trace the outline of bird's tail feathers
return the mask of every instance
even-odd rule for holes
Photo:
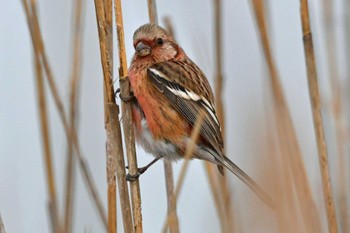
[[[210,153],[213,155],[215,159],[219,164],[224,166],[229,170],[248,186],[251,190],[255,192],[260,199],[270,207],[275,210],[276,208],[274,201],[271,198],[256,182],[241,169],[234,163],[228,158],[225,155],[221,156],[214,152]]]

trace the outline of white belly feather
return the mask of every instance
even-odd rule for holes
[[[144,118],[141,122],[142,130],[139,134],[139,142],[145,151],[152,154],[156,157],[160,157],[160,156],[170,160],[177,160],[181,159],[181,157],[177,152],[177,146],[169,142],[162,140],[154,140],[150,131],[149,130],[147,122]]]

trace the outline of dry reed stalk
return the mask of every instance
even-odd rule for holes
[[[205,168],[207,175],[209,184],[213,195],[214,205],[215,205],[218,216],[218,218],[220,222],[221,232],[225,232],[225,220],[226,218],[224,208],[224,204],[219,191],[220,191],[218,179],[217,174],[217,168],[212,164],[208,162],[204,162]]]
[[[74,4],[75,9],[73,19],[74,17],[73,26],[73,51],[72,58],[73,56],[72,67],[70,85],[70,109],[69,113],[70,119],[69,119],[71,130],[71,135],[76,126],[76,120],[77,122],[76,114],[78,106],[78,96],[80,83],[81,73],[81,66],[82,34],[82,18],[83,4],[82,0],[76,0]],[[64,232],[69,233],[71,232],[73,217],[73,204],[74,194],[75,172],[75,167],[73,151],[73,142],[71,139],[68,143],[68,152],[66,162],[66,177],[65,184],[64,217]]]
[[[301,16],[303,36],[304,48],[307,71],[309,91],[310,98],[311,102],[313,119],[316,138],[318,151],[323,190],[324,200],[327,216],[328,224],[328,228],[330,232],[338,232],[336,218],[335,204],[334,204],[328,164],[328,158],[327,147],[325,139],[324,129],[322,121],[321,110],[321,103],[318,85],[316,66],[313,44],[312,36],[309,19],[308,0],[301,0]]]
[[[274,128],[273,133],[269,133],[267,136],[268,144],[268,149],[267,153],[269,157],[267,161],[265,161],[266,165],[265,167],[272,167],[267,171],[272,173],[270,177],[276,177],[272,187],[274,187],[273,192],[275,199],[276,197],[277,214],[276,214],[278,225],[278,232],[291,233],[303,231],[297,221],[297,213],[294,193],[295,193],[294,187],[292,183],[292,175],[289,168],[288,163],[285,152],[287,150],[286,146],[283,142],[279,144],[279,148],[272,142],[276,142],[276,130],[272,124],[275,118],[273,114],[269,114],[267,124],[270,130]],[[276,152],[282,153],[282,156]]]
[[[346,75],[345,85],[345,89],[343,89],[344,93],[344,118],[345,122],[344,129],[348,128],[347,129],[344,138],[346,142],[347,150],[346,148],[347,153],[346,158],[349,158],[343,163],[342,169],[345,169],[346,175],[341,178],[345,180],[340,182],[349,184],[349,165],[350,137],[350,66],[347,66]],[[344,0],[343,2],[345,10],[344,9],[345,15],[344,14],[345,23],[344,21],[345,29],[345,46],[346,64],[350,64],[350,1]],[[350,233],[350,220],[349,207],[350,209],[349,202],[349,195],[346,195],[344,200],[341,206],[342,224],[344,227],[343,232]],[[343,186],[344,190],[341,193],[349,192],[349,185]]]
[[[172,165],[170,161],[168,160],[164,160],[164,169],[166,185],[167,201],[168,210],[167,211],[168,218],[172,219],[169,223],[169,225],[170,233],[178,233],[179,231],[179,222],[177,214],[177,206],[176,199],[174,193],[174,182]]]
[[[215,69],[216,69],[215,73],[215,102],[217,114],[219,121],[221,125],[222,134],[225,141],[225,123],[224,110],[222,98],[223,88],[223,78],[224,80],[222,69],[223,64],[222,59],[223,56],[222,53],[222,0],[214,0],[214,14],[215,36],[215,58],[216,62]],[[221,191],[222,198],[224,205],[223,205],[225,213],[225,221],[224,232],[234,233],[234,224],[232,203],[231,194],[228,183],[227,176],[223,176],[217,172]]]
[[[346,60],[346,64],[350,64],[350,1],[346,0],[343,1],[343,2],[345,10],[344,11],[345,15],[344,16],[345,23],[344,21],[345,29],[345,34],[344,32],[345,38]],[[350,66],[345,67],[347,68],[346,73],[348,85],[347,86],[348,90],[350,90]],[[350,118],[350,109],[348,109],[348,112]],[[350,120],[349,118],[348,124],[349,126],[350,124]],[[349,94],[350,92],[350,91],[348,92]],[[349,137],[350,135],[350,134],[348,135]],[[349,97],[348,100],[350,99]],[[349,106],[350,106],[350,105],[346,105]]]
[[[58,211],[57,200],[56,187],[54,175],[54,167],[52,159],[51,145],[50,141],[49,122],[47,111],[47,106],[45,92],[44,82],[42,69],[41,56],[40,57],[41,48],[38,24],[37,18],[36,3],[34,0],[32,0],[30,6],[26,0],[22,0],[22,3],[25,9],[27,20],[28,26],[30,30],[34,52],[36,79],[37,97],[39,109],[40,121],[41,129],[42,143],[44,154],[43,153],[45,164],[47,181],[47,185],[49,197],[49,211],[51,216],[52,231],[56,233],[60,232],[59,218]]]
[[[111,117],[108,125],[110,128],[107,132],[111,132],[110,139],[114,141],[111,145],[117,147],[112,149],[113,150],[117,151],[117,157],[115,162],[117,167],[116,166],[117,175],[118,187],[120,203],[122,213],[124,230],[125,233],[130,233],[134,232],[129,195],[129,192],[126,179],[125,163],[123,155],[122,139],[119,119],[116,117]],[[108,109],[109,115],[114,115],[119,116],[119,109],[118,105],[112,104],[108,104]]]
[[[99,215],[104,225],[107,230],[107,221],[104,212],[102,202],[101,202],[94,184],[91,173],[89,169],[88,164],[82,154],[77,134],[74,128],[72,136],[70,133],[70,129],[68,123],[67,117],[64,110],[63,104],[60,97],[48,60],[46,55],[45,48],[42,38],[39,25],[36,14],[32,16],[27,14],[27,20],[29,23],[32,17],[37,19],[33,23],[34,26],[28,25],[33,45],[34,43],[33,27],[38,28],[38,40],[40,52],[41,59],[48,83],[57,109],[63,125],[66,136],[68,142],[72,140],[76,151],[76,155],[78,158],[80,168],[84,179],[87,185],[87,187],[98,210]],[[22,0],[26,13],[29,12],[25,5],[26,1]]]
[[[123,149],[121,131],[119,119],[119,106],[115,103],[114,90],[112,83],[112,53],[112,16],[112,1],[104,5],[102,1],[98,0],[95,2],[100,42],[101,60],[104,76],[104,89],[105,111],[105,121],[107,137],[106,147],[107,149],[107,172],[108,194],[108,202],[109,208],[108,212],[109,232],[116,232],[116,188],[115,175],[117,175],[118,187],[120,203],[122,214],[123,224],[125,233],[130,233],[134,232],[130,203],[128,186],[126,180],[126,175]]]
[[[158,24],[158,18],[157,13],[156,0],[147,0],[148,4],[148,10],[149,20],[151,24]]]
[[[267,151],[264,153],[268,155],[268,159],[263,162],[266,164],[260,167],[271,167],[266,172],[269,177],[275,177],[275,179],[271,181],[274,184],[269,186],[274,188],[271,193],[276,200],[276,214],[278,226],[278,232],[290,233],[299,232],[303,230],[298,222],[298,217],[295,195],[295,190],[292,181],[292,175],[289,169],[286,152],[287,148],[285,143],[276,144],[277,140],[276,134],[277,130],[274,125],[276,112],[271,109],[271,96],[269,96],[268,101],[269,105],[265,105],[265,124],[269,133],[266,135],[267,141]],[[271,1],[264,1],[263,3],[265,12],[267,33],[271,36],[273,27],[272,29],[271,5]],[[264,67],[264,76],[268,77],[268,69],[266,65]],[[267,85],[264,87],[268,89],[268,85]]]
[[[295,198],[295,188],[292,182],[292,175],[289,166],[287,156],[287,146],[284,141],[278,142],[277,128],[275,124],[276,120],[276,113],[273,108],[271,95],[268,95],[264,102],[265,116],[266,136],[266,151],[263,152],[268,156],[260,166],[264,168],[270,168],[262,175],[275,178],[269,181],[273,184],[268,185],[275,188],[272,189],[272,195],[276,201],[276,215],[278,226],[278,232],[293,233],[302,231],[297,220],[297,208]],[[264,88],[269,89],[267,83]]]
[[[1,212],[0,214],[0,233],[6,233],[4,224],[1,217]]]
[[[107,137],[106,146],[106,160],[107,180],[108,188],[107,192],[108,198],[108,233],[116,233],[117,229],[117,224],[116,220],[117,216],[116,205],[116,183],[117,165],[118,157],[123,157],[123,153],[121,139],[117,137],[121,135],[120,130],[118,115],[119,113],[119,108],[115,103],[114,90],[112,82],[113,78],[113,49],[112,26],[113,10],[112,5],[112,1],[95,0],[96,19],[97,21],[100,46],[100,54],[103,73],[104,87],[103,89],[104,93],[105,121],[105,125]],[[129,214],[128,222],[124,229],[128,228],[132,229],[131,219]],[[128,215],[123,215],[123,220],[126,220]],[[124,199],[125,203],[126,206],[130,201]],[[123,186],[124,192],[127,186]]]
[[[290,171],[291,171],[299,203],[303,217],[304,225],[307,232],[319,232],[319,222],[315,205],[312,195],[301,153],[300,147],[297,140],[296,134],[282,88],[275,65],[271,51],[266,25],[263,0],[252,0],[252,3],[259,32],[263,50],[266,60],[269,72],[270,84],[272,87],[274,106],[276,117],[276,124],[278,136],[281,143],[285,144],[285,149],[282,155],[286,155]]]
[[[178,180],[176,184],[175,189],[174,199],[176,200],[179,196],[181,189],[182,189],[184,180],[187,173],[189,162],[193,154],[192,153],[195,148],[196,142],[198,138],[203,120],[204,115],[203,111],[200,111],[197,117],[193,130],[192,130],[190,138],[191,140],[188,144],[186,148],[185,154],[183,158],[185,160],[181,168]],[[170,223],[173,221],[172,216],[167,216],[167,217],[164,222],[163,227],[161,233],[166,233]]]
[[[113,112],[109,111],[105,115],[105,127],[107,132],[106,151],[106,169],[107,173],[108,195],[108,217],[109,233],[117,233],[117,195],[116,191],[117,187],[116,181],[117,157],[117,152],[119,152],[121,157],[123,157],[123,152],[118,150],[118,147],[122,147],[122,144],[117,145],[118,140],[114,140],[117,138],[111,138],[112,134],[118,135],[118,132],[112,132],[118,129],[113,127],[108,128],[109,123],[114,120],[119,122],[119,114],[113,115],[109,114]],[[107,89],[103,88],[104,98],[105,114],[106,112],[106,106],[109,102],[110,104],[108,108],[116,108],[114,95],[110,95],[114,93],[113,82],[113,4],[112,0],[103,0],[105,11],[105,28],[103,28],[105,32],[106,46],[106,56],[107,60],[102,61],[108,69],[108,73],[104,75],[104,87],[107,87]],[[109,101],[111,97],[112,101]],[[117,112],[119,113],[119,107]]]
[[[114,0],[115,8],[115,13],[117,33],[120,67],[119,68],[120,87],[120,91],[121,95],[126,96],[130,96],[130,84],[127,78],[128,73],[125,47],[124,34],[123,22],[122,13],[121,0]],[[132,122],[131,107],[130,103],[122,102],[122,110],[123,126],[127,156],[129,171],[130,175],[134,175],[138,173],[138,170],[136,154],[135,143],[134,130]],[[135,233],[139,233],[143,232],[142,222],[141,201],[141,197],[139,181],[138,179],[130,182],[131,195],[133,212],[134,227]]]
[[[104,72],[108,72],[104,76],[104,89],[105,111],[105,121],[107,136],[106,148],[107,148],[106,158],[107,164],[108,201],[109,208],[108,212],[109,220],[109,232],[116,232],[116,188],[115,175],[117,175],[119,195],[120,199],[124,230],[125,233],[134,232],[131,211],[128,186],[127,186],[125,166],[124,156],[119,116],[119,106],[116,104],[114,96],[114,89],[112,84],[113,62],[113,53],[112,22],[113,17],[112,10],[112,2],[108,1],[104,7],[100,8],[100,22],[107,28],[102,27],[100,40],[103,44],[101,51],[101,60]],[[104,19],[103,15],[107,16]]]
[[[325,31],[325,36],[327,56],[327,60],[329,72],[330,82],[332,97],[331,106],[335,124],[336,144],[338,164],[337,175],[338,176],[337,181],[337,198],[339,202],[340,212],[340,220],[341,228],[346,232],[350,231],[349,218],[346,188],[348,185],[346,182],[347,170],[345,154],[346,139],[343,120],[344,114],[343,115],[342,91],[339,78],[338,65],[338,59],[336,47],[336,31],[334,23],[334,2],[327,0],[323,0],[323,8]]]
[[[110,145],[112,147],[107,147],[107,150],[115,151],[118,156],[114,159],[109,159],[108,164],[112,166],[116,166],[116,172],[117,178],[120,203],[122,214],[124,230],[125,233],[130,233],[134,232],[134,226],[133,226],[131,209],[129,196],[129,192],[126,179],[125,163],[123,155],[123,151],[121,131],[120,123],[118,117],[110,117],[108,125],[107,132],[109,135],[108,137],[113,143],[108,142],[107,145]],[[119,116],[119,106],[113,103],[109,103],[107,106],[109,116]],[[107,179],[110,181],[111,176]]]

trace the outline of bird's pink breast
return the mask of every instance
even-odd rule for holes
[[[166,97],[156,89],[148,79],[145,70],[139,73],[136,73],[131,70],[129,74],[130,81],[133,92],[138,101],[140,107],[144,113],[148,127],[155,140],[168,140],[176,144],[181,144],[184,136],[188,136],[188,123],[183,118],[170,104]],[[135,119],[136,130],[142,130],[140,117],[135,113],[134,121]]]

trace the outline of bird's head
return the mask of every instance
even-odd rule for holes
[[[135,32],[133,36],[133,41],[135,50],[135,54],[134,58],[139,60],[140,59],[148,59],[150,58],[156,62],[161,62],[169,60],[174,58],[179,55],[182,50],[175,41],[172,37],[166,30],[159,26],[152,24],[145,24],[138,28]]]

